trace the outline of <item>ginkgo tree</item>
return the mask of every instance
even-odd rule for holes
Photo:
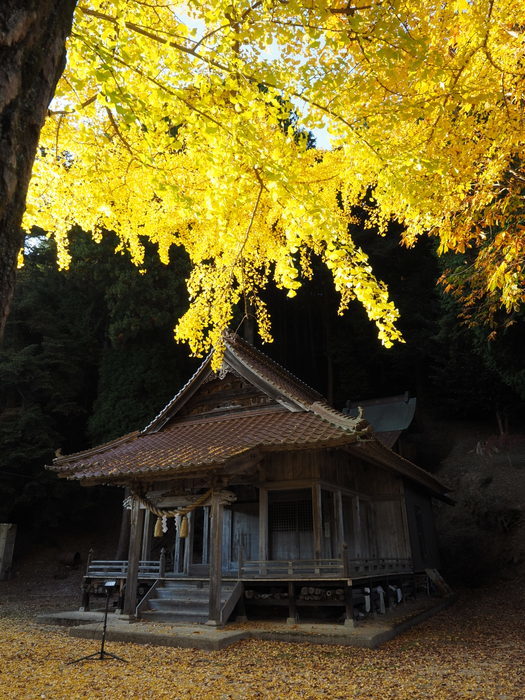
[[[468,252],[467,278],[475,280],[465,302],[482,297],[509,310],[523,303],[523,125],[525,61],[525,7],[520,0],[391,1],[289,0],[197,1],[81,0],[77,5],[68,46],[68,61],[41,135],[28,198],[24,227],[39,225],[57,239],[60,266],[68,266],[68,233],[74,223],[98,237],[113,229],[138,266],[142,260],[144,239],[156,242],[161,259],[167,261],[172,245],[183,245],[194,265],[187,283],[192,304],[176,327],[176,337],[188,341],[195,354],[220,344],[221,334],[231,321],[234,305],[244,302],[254,309],[262,338],[270,339],[270,325],[260,293],[271,281],[293,295],[310,271],[311,255],[319,256],[331,271],[343,310],[353,298],[363,305],[386,346],[399,339],[396,309],[348,232],[356,206],[369,202],[368,225],[382,235],[393,218],[403,223],[407,245],[426,234],[438,236],[440,251]],[[310,149],[300,130],[326,129],[332,144],[328,150]],[[286,122],[291,109],[298,110],[298,125]]]

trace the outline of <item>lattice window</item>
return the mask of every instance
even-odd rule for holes
[[[272,532],[282,532],[311,531],[313,527],[312,510],[312,505],[311,500],[303,500],[299,501],[292,501],[278,502],[271,504],[269,509],[270,521],[270,528]]]

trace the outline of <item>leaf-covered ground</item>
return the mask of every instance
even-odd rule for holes
[[[83,662],[67,666],[68,661],[96,651],[97,641],[69,638],[66,629],[39,625],[33,621],[38,608],[49,608],[49,600],[5,601],[0,607],[0,698],[139,698],[355,698],[438,699],[467,698],[514,700],[525,698],[525,626],[524,603],[521,586],[508,584],[480,591],[462,593],[454,606],[377,650],[368,650],[307,644],[291,644],[248,640],[218,652],[109,643],[108,650],[127,659],[128,664],[112,660]]]

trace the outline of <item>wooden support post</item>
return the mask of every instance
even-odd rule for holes
[[[322,515],[321,492],[320,484],[313,484],[312,491],[312,507],[313,531],[314,559],[320,559],[322,550],[321,546],[322,538]],[[314,573],[319,573],[319,570],[317,566]]]
[[[340,490],[334,492],[333,496],[334,498],[334,509],[336,526],[337,542],[334,542],[334,552],[341,551],[345,542],[344,529],[344,519],[343,512],[342,495]]]
[[[181,564],[182,556],[181,551],[183,548],[183,541],[180,537],[177,531],[174,550],[174,573],[178,574],[182,571]]]
[[[89,548],[88,555],[86,565],[86,576],[89,575],[89,568],[93,559],[94,552],[93,548]]]
[[[164,578],[166,571],[166,551],[165,547],[162,547],[160,552],[159,565],[159,578]]]
[[[210,577],[209,590],[209,618],[207,624],[217,626],[221,624],[220,614],[221,610],[222,559],[222,541],[223,519],[224,506],[220,499],[219,494],[213,493],[211,499],[211,533],[210,544],[211,544],[209,573]]]
[[[144,521],[142,543],[141,560],[148,561],[151,559],[151,552],[153,529],[155,519],[152,514],[149,510],[145,510],[144,515]]]
[[[244,562],[244,557],[243,548],[242,544],[239,543],[238,550],[238,579],[241,579],[242,577]]]
[[[131,617],[135,616],[138,581],[138,575],[141,547],[141,542],[143,530],[144,509],[141,509],[138,501],[134,500],[131,513],[131,523],[130,540],[128,558],[128,566],[126,580],[126,587],[123,613]]]
[[[406,501],[404,495],[400,503],[403,533],[403,552],[402,557],[408,559],[412,558],[412,551],[408,523],[408,517],[406,505]]]
[[[367,522],[369,549],[368,556],[374,559],[378,559],[378,540],[377,521],[376,504],[372,501],[368,501],[368,515]]]
[[[297,609],[295,595],[295,587],[293,582],[288,582],[288,593],[289,611],[289,615],[287,619],[287,624],[295,624],[298,622]]]
[[[85,578],[83,582],[81,587],[82,593],[81,605],[79,609],[80,612],[88,612],[90,609],[90,595],[91,579]]]
[[[268,492],[266,488],[260,487],[259,490],[259,561],[268,561]],[[263,564],[259,571],[260,574],[266,574],[266,569]]]
[[[359,559],[363,556],[363,547],[361,529],[361,519],[359,498],[356,496],[352,498],[353,533],[354,542],[353,553],[354,558]]]
[[[236,619],[237,622],[245,622],[248,620],[245,601],[244,588],[244,584],[243,586],[242,594],[237,604],[237,609],[238,613]]]
[[[345,589],[345,620],[344,625],[346,626],[355,627],[355,622],[353,616],[353,590],[351,585],[346,585],[344,591]]]
[[[343,573],[344,578],[349,578],[350,574],[349,565],[348,550],[348,546],[344,541],[341,550],[342,565]]]
[[[210,509],[208,506],[203,506],[203,536],[202,559],[202,564],[209,564],[209,531]]]
[[[187,534],[184,545],[184,555],[183,570],[185,575],[188,576],[190,571],[192,557],[193,531],[193,512],[189,512],[185,517],[187,518],[188,529]]]
[[[89,577],[89,569],[91,562],[93,558],[94,552],[93,548],[90,548],[88,552],[86,567],[86,571],[81,588],[82,592],[81,604],[79,610],[81,612],[85,612],[89,611],[90,599],[90,595],[91,581]]]
[[[118,596],[117,605],[115,610],[116,614],[121,615],[123,610],[124,603],[125,587],[125,581],[121,578],[119,582],[118,592]]]

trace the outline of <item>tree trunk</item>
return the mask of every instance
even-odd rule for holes
[[[0,341],[3,335],[14,291],[17,260],[23,241],[21,226],[29,180],[42,126],[58,80],[65,66],[65,42],[71,28],[76,0],[1,0],[0,5],[0,294]]]

